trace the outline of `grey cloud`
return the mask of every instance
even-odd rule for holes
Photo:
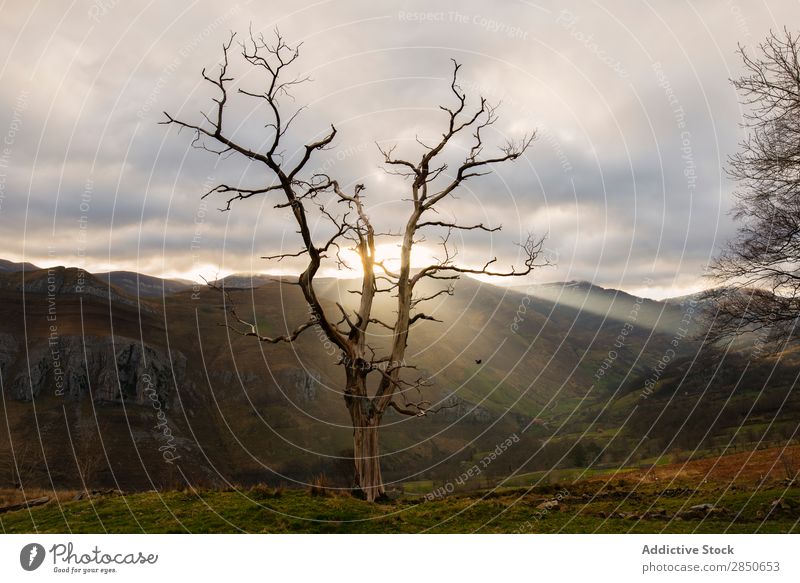
[[[163,109],[197,120],[213,94],[199,79],[202,67],[214,68],[229,30],[270,30],[277,24],[288,39],[305,41],[299,72],[309,72],[315,81],[297,89],[296,105],[308,104],[287,144],[287,157],[334,122],[339,130],[336,146],[311,165],[339,176],[344,183],[366,182],[369,204],[390,229],[400,222],[402,183],[381,175],[374,140],[399,143],[398,151],[414,152],[414,135],[434,140],[442,119],[437,105],[448,99],[449,58],[464,62],[462,85],[472,95],[503,103],[495,140],[538,127],[539,139],[523,160],[473,184],[443,211],[456,212],[466,222],[504,223],[501,234],[464,233],[458,242],[465,262],[496,254],[504,264],[513,262],[520,233],[549,231],[548,246],[559,253],[559,267],[537,275],[537,279],[584,278],[641,291],[644,276],[660,288],[702,285],[699,275],[712,252],[732,233],[730,185],[721,170],[741,135],[737,97],[727,80],[739,71],[736,42],[753,45],[772,28],[792,23],[796,5],[789,1],[753,4],[715,3],[636,5],[605,1],[601,5],[507,2],[401,2],[388,5],[347,0],[319,5],[242,2],[226,5],[203,0],[190,6],[84,2],[3,5],[0,46],[7,58],[0,68],[0,141],[11,129],[20,95],[26,96],[20,129],[15,132],[0,210],[0,238],[8,256],[45,259],[54,228],[65,254],[92,265],[190,272],[195,263],[220,264],[230,271],[251,269],[255,256],[277,251],[282,242],[291,247],[292,227],[269,201],[252,200],[223,215],[214,211],[220,200],[209,200],[199,255],[187,249],[195,233],[199,197],[211,180],[262,185],[266,173],[233,157],[223,161],[190,148],[191,135],[158,125]],[[266,119],[253,100],[239,99],[227,122],[238,138],[258,146]],[[92,184],[85,258],[71,251],[87,182]],[[239,68],[248,87],[259,87],[255,72]],[[684,157],[687,138],[692,160]]]

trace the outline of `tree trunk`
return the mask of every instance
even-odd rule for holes
[[[361,378],[354,383],[348,383],[348,389],[345,393],[345,399],[351,418],[353,429],[354,461],[354,490],[361,493],[367,501],[372,502],[385,496],[385,492],[380,468],[379,447],[378,436],[381,416],[372,409],[366,394],[365,379]]]
[[[382,480],[380,465],[378,438],[378,423],[372,421],[366,426],[354,426],[354,451],[355,473],[355,487],[363,494],[367,501],[372,502],[385,496],[385,492]]]

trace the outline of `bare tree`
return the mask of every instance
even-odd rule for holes
[[[429,146],[417,139],[422,151],[415,162],[394,156],[395,148],[378,147],[387,171],[405,178],[410,190],[408,218],[402,231],[396,234],[377,232],[366,209],[363,184],[356,184],[349,192],[332,176],[308,171],[309,162],[315,154],[330,147],[338,132],[333,126],[320,138],[306,144],[287,162],[281,148],[299,111],[286,115],[279,103],[297,85],[309,79],[286,75],[299,56],[299,46],[289,46],[276,30],[273,43],[251,33],[238,47],[245,62],[263,72],[266,90],[255,93],[239,87],[236,93],[261,101],[271,119],[262,149],[243,145],[225,130],[225,112],[232,92],[229,60],[235,34],[223,46],[223,58],[218,72],[213,76],[203,70],[202,76],[218,93],[212,113],[203,114],[204,124],[186,123],[166,114],[165,122],[194,132],[193,146],[221,155],[238,154],[265,167],[275,180],[269,185],[252,188],[221,184],[205,194],[222,193],[228,197],[223,210],[229,210],[232,203],[260,195],[278,194],[277,209],[290,209],[300,236],[300,250],[267,257],[275,261],[290,257],[308,257],[307,266],[296,281],[310,310],[310,318],[283,336],[262,336],[254,324],[241,317],[226,293],[227,325],[238,333],[266,343],[292,342],[306,330],[318,327],[341,353],[339,364],[345,369],[344,400],[352,422],[354,439],[355,487],[370,502],[385,495],[379,461],[378,428],[389,407],[403,415],[422,416],[440,409],[427,401],[410,402],[406,395],[427,385],[425,379],[408,380],[414,367],[406,362],[405,355],[410,329],[419,322],[436,319],[422,310],[426,301],[453,293],[452,281],[467,273],[502,277],[525,276],[537,267],[544,239],[530,236],[521,244],[522,265],[500,270],[495,257],[477,268],[455,264],[456,253],[449,236],[456,230],[496,231],[499,227],[468,225],[441,219],[435,208],[468,180],[487,174],[492,165],[518,159],[531,144],[534,134],[505,144],[493,155],[484,156],[484,133],[496,120],[496,108],[481,98],[473,111],[467,107],[467,96],[458,83],[459,64],[454,61],[450,88],[454,104],[440,106],[445,122],[441,137]],[[350,309],[339,303],[328,314],[315,288],[315,279],[324,259],[344,265],[340,252],[345,246],[354,249],[360,258],[361,276],[358,305]],[[426,233],[437,230],[442,236],[442,259],[415,271],[411,265],[412,248]],[[471,132],[471,144],[459,166],[451,173],[441,158],[455,137]],[[395,272],[375,256],[377,238],[392,237],[400,243],[399,269]],[[384,322],[373,314],[373,302],[377,294],[393,294],[397,301],[394,322]],[[391,346],[381,349],[369,342],[368,329],[372,324],[387,329]],[[311,213],[331,223],[330,233],[321,241],[313,240],[310,219]],[[421,281],[442,280],[442,290],[420,293]],[[333,207],[344,209],[340,214]]]
[[[798,339],[797,320],[800,308],[800,62],[798,58],[798,38],[785,29],[782,33],[773,33],[760,45],[754,56],[740,46],[739,50],[745,69],[744,75],[732,83],[740,92],[743,105],[748,109],[744,119],[747,136],[740,146],[740,151],[731,157],[729,173],[739,184],[734,215],[741,223],[738,233],[711,266],[711,275],[724,285],[711,293],[715,315],[709,338],[714,341],[747,332],[759,332],[765,341],[781,343]]]

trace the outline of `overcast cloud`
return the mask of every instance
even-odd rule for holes
[[[287,155],[334,124],[339,131],[335,146],[311,163],[349,184],[365,182],[368,204],[379,225],[397,227],[407,206],[401,180],[383,174],[374,142],[398,143],[398,153],[418,153],[414,137],[433,139],[442,126],[440,103],[447,103],[451,57],[463,63],[461,86],[475,99],[480,94],[503,105],[492,138],[495,144],[536,128],[539,137],[523,159],[473,183],[442,210],[468,222],[503,223],[503,231],[491,235],[469,232],[458,242],[461,262],[479,264],[496,255],[504,265],[515,262],[517,241],[527,232],[548,233],[547,247],[558,266],[536,274],[535,281],[582,279],[659,298],[702,287],[703,266],[736,228],[728,214],[734,186],[724,177],[724,163],[741,138],[741,110],[728,78],[738,76],[737,42],[752,48],[772,29],[800,22],[798,2],[663,2],[537,3],[509,0],[494,2],[217,2],[167,3],[96,0],[3,3],[0,14],[1,81],[0,146],[0,256],[44,265],[69,264],[93,270],[128,269],[159,275],[191,277],[239,271],[296,271],[300,263],[269,266],[257,257],[297,247],[290,218],[269,199],[245,201],[229,213],[216,212],[219,201],[200,202],[201,193],[222,180],[264,185],[265,173],[234,158],[223,160],[190,148],[191,134],[158,124],[163,109],[197,123],[214,93],[200,78],[200,69],[216,66],[229,31],[270,31],[277,25],[288,40],[305,43],[297,71],[313,76],[285,106],[307,105],[287,146]],[[238,139],[258,145],[268,119],[252,100],[235,100],[227,123]],[[259,88],[259,76],[236,63],[243,87]],[[421,249],[419,261],[436,249]]]

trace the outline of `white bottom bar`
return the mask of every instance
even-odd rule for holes
[[[191,577],[199,581],[242,581],[254,577],[270,581],[378,582],[440,581],[479,582],[509,580],[538,582],[551,577],[619,582],[674,579],[677,575],[689,581],[800,581],[798,538],[790,535],[6,535],[0,536],[0,581],[100,580],[122,582],[163,581]],[[42,546],[46,555],[38,568],[28,573],[21,564],[39,559],[38,547],[30,558],[32,542]]]

